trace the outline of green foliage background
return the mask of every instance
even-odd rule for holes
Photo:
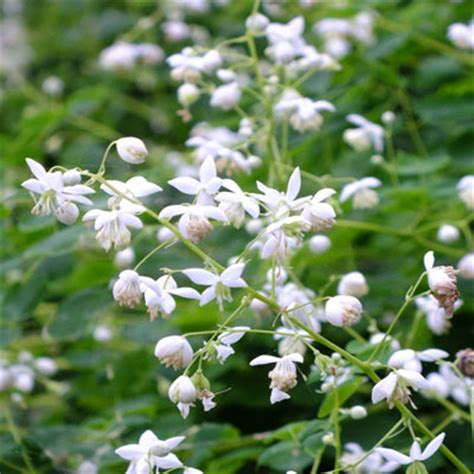
[[[271,339],[248,335],[225,366],[210,366],[207,373],[215,391],[232,389],[217,397],[218,407],[205,415],[197,408],[183,421],[165,393],[175,373],[160,366],[151,349],[163,335],[213,328],[222,317],[214,304],[199,309],[183,300],[170,320],[150,322],[143,307],[133,311],[120,308],[111,299],[109,282],[117,273],[110,256],[95,248],[93,235],[80,224],[68,229],[49,218],[32,217],[30,197],[19,185],[29,174],[23,158],[29,156],[49,167],[56,164],[96,169],[107,143],[121,136],[139,136],[151,150],[146,166],[132,169],[116,158],[110,159],[110,176],[120,179],[137,172],[166,188],[151,203],[157,210],[177,198],[164,183],[174,175],[164,156],[168,150],[182,150],[192,125],[201,120],[235,128],[240,117],[211,110],[205,97],[193,108],[194,122],[184,125],[176,114],[175,87],[166,64],[117,75],[99,70],[97,60],[101,50],[121,37],[157,43],[169,54],[181,50],[187,43],[166,44],[158,27],[138,34],[136,20],[155,11],[157,2],[145,0],[27,0],[22,15],[32,53],[23,81],[4,78],[1,136],[4,194],[2,209],[2,348],[12,359],[21,349],[56,358],[61,369],[52,382],[42,383],[15,408],[14,419],[24,446],[39,473],[70,473],[84,458],[98,461],[104,474],[125,471],[125,464],[113,454],[113,448],[135,440],[144,429],[151,429],[163,437],[187,434],[180,457],[208,474],[267,473],[306,468],[322,445],[321,436],[327,425],[317,414],[324,396],[316,392],[317,382],[301,380],[288,403],[269,405],[266,374],[247,365],[254,355],[276,351]],[[343,60],[341,73],[317,73],[301,88],[306,96],[331,100],[338,110],[328,118],[321,132],[289,136],[293,164],[317,176],[354,177],[377,176],[384,181],[380,204],[374,211],[353,211],[347,206],[340,208],[340,224],[331,231],[332,250],[316,257],[303,248],[292,262],[297,275],[309,288],[320,289],[329,276],[357,269],[366,274],[371,292],[365,303],[366,312],[386,328],[386,315],[400,307],[406,291],[421,272],[423,252],[434,249],[440,262],[453,264],[468,251],[464,242],[448,245],[435,243],[438,224],[465,220],[467,211],[454,190],[459,177],[473,172],[473,56],[452,48],[445,37],[448,25],[457,21],[467,22],[473,14],[471,2],[411,1],[379,1],[349,1],[347,9],[335,10],[328,1],[304,10],[289,1],[282,22],[304,12],[309,44],[321,44],[308,26],[327,16],[351,16],[369,7],[378,11],[375,45],[357,49]],[[392,187],[386,170],[370,162],[369,154],[355,153],[341,139],[347,113],[360,113],[376,122],[385,110],[395,111],[396,168],[403,185]],[[459,285],[465,305],[456,313],[449,336],[434,337],[421,320],[413,348],[439,347],[453,354],[473,342],[473,286],[463,279]],[[212,14],[189,16],[189,21],[209,29],[212,43],[241,34],[252,3],[247,0],[212,9]],[[343,439],[370,447],[396,419],[394,414],[374,408],[366,420],[344,423]],[[221,228],[203,243],[203,248],[223,263],[245,246],[247,234]],[[200,263],[180,244],[146,262],[142,273],[155,276],[161,267],[184,268]],[[25,470],[21,450],[4,420],[0,437],[0,469],[5,473]],[[447,429],[447,445],[466,463],[472,462],[469,426],[453,423]],[[54,100],[41,93],[41,81],[54,73],[66,82],[63,97]],[[446,410],[418,397],[419,414],[427,423],[435,424],[447,416]],[[155,245],[155,227],[133,238],[138,260]],[[91,337],[95,325],[106,323],[114,329],[114,340],[100,344]],[[266,179],[266,166],[239,181],[247,190],[254,190],[255,179]],[[267,328],[272,322],[245,312],[238,323]],[[256,287],[262,284],[263,264],[255,261],[247,278]],[[430,472],[452,472],[440,454],[431,460]],[[334,328],[325,328],[325,334],[343,346],[350,338]],[[397,335],[403,338],[416,311],[413,306],[402,320]],[[351,403],[367,401],[368,383],[352,396]],[[307,178],[303,191],[310,193],[331,180],[317,183]],[[244,96],[243,108],[252,106],[252,98]],[[9,404],[7,394],[1,394],[3,407]],[[63,394],[59,382],[70,386]]]

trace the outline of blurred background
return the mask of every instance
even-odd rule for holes
[[[2,327],[1,331],[2,359],[11,363],[31,363],[42,356],[52,358],[57,366],[53,376],[37,371],[31,390],[5,390],[0,393],[4,414],[0,436],[0,468],[4,473],[28,472],[28,457],[38,473],[75,472],[86,460],[100,466],[99,473],[123,472],[126,466],[112,451],[118,446],[133,441],[147,428],[164,437],[187,434],[180,458],[209,474],[270,473],[309,469],[314,455],[311,444],[298,438],[307,420],[315,420],[323,395],[316,392],[317,381],[300,381],[289,403],[269,405],[266,374],[247,365],[255,355],[275,352],[276,343],[267,337],[246,336],[226,365],[210,365],[206,373],[215,391],[228,390],[216,398],[217,408],[206,414],[196,408],[185,421],[167,398],[167,387],[176,374],[160,365],[152,352],[155,342],[166,334],[213,329],[222,318],[215,304],[200,308],[184,300],[170,319],[150,322],[143,307],[131,311],[112,302],[110,283],[119,271],[113,257],[98,248],[93,234],[81,224],[66,228],[51,218],[31,215],[32,200],[19,184],[30,176],[24,158],[30,156],[48,168],[57,165],[95,170],[109,142],[124,135],[143,138],[151,154],[139,172],[165,189],[149,204],[158,211],[177,197],[167,184],[179,167],[192,163],[191,150],[183,145],[195,124],[205,121],[215,126],[238,128],[240,116],[211,109],[205,96],[192,107],[193,120],[185,124],[177,113],[176,84],[171,78],[164,58],[196,43],[207,48],[242,34],[253,3],[247,0],[154,1],[142,0],[3,0],[0,26],[2,95],[1,150],[2,180]],[[301,86],[305,96],[332,101],[338,110],[327,118],[321,132],[289,136],[293,164],[317,176],[353,177],[376,176],[384,181],[380,205],[370,212],[340,208],[340,218],[401,230],[416,228],[413,236],[375,232],[362,226],[336,226],[331,232],[332,250],[317,257],[304,248],[293,259],[293,267],[307,287],[318,290],[331,276],[357,269],[365,274],[371,289],[364,308],[384,329],[402,303],[407,290],[421,272],[423,253],[435,249],[439,263],[454,264],[468,251],[462,240],[449,246],[435,243],[439,224],[465,219],[466,209],[456,195],[456,182],[473,171],[473,56],[449,42],[446,31],[451,23],[471,21],[473,2],[387,1],[292,1],[266,2],[261,10],[275,21],[286,22],[299,14],[305,17],[307,42],[323,50],[324,42],[312,26],[324,17],[351,18],[364,11],[376,11],[372,44],[353,43],[341,61],[341,72],[318,72]],[[387,109],[395,113],[394,140],[400,187],[390,187],[387,171],[364,152],[354,152],[342,139],[347,113],[359,113],[376,122]],[[473,285],[464,280],[459,283],[464,306],[457,312],[449,335],[434,336],[420,318],[414,348],[439,347],[453,354],[473,342]],[[356,441],[368,449],[397,418],[373,407],[365,420],[348,422],[343,431],[343,442]],[[148,60],[117,70],[109,67],[103,51],[118,41],[156,44]],[[222,263],[241,251],[249,240],[246,232],[219,228],[201,246]],[[162,267],[185,268],[200,263],[180,244],[146,261],[141,273],[156,276]],[[468,425],[453,423],[447,429],[447,445],[467,463],[472,452]],[[156,245],[157,227],[149,226],[132,240],[137,261]],[[434,403],[420,399],[419,413],[424,422],[435,423],[447,415]],[[115,157],[108,162],[108,177],[124,180],[136,171]],[[244,189],[254,190],[256,179],[266,180],[267,166],[237,179]],[[236,323],[265,328],[272,322],[245,311]],[[255,258],[247,272],[253,287],[262,286],[260,263]],[[325,328],[325,335],[343,346],[350,340],[345,333]],[[447,474],[449,469],[441,456],[432,459],[430,472]],[[351,401],[365,403],[370,385],[356,394]],[[411,326],[414,306],[398,330]],[[253,97],[244,95],[241,108],[252,108]],[[304,181],[304,193],[314,192],[316,183]],[[256,41],[261,56],[266,42]]]

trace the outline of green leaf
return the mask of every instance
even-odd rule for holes
[[[282,441],[268,448],[260,455],[258,460],[259,464],[273,468],[279,472],[289,470],[302,470],[312,462],[313,457],[306,453],[303,445],[297,445],[293,442],[289,441]]]
[[[446,155],[433,156],[428,159],[424,159],[411,154],[399,153],[396,159],[396,167],[398,175],[405,176],[431,174],[446,168],[450,165],[451,161],[450,157]]]

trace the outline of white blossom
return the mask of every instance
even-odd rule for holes
[[[304,18],[300,16],[293,19],[286,24],[276,23],[270,23],[267,27],[265,33],[270,45],[266,52],[277,64],[286,64],[293,60],[298,55],[302,53],[306,44],[302,36],[304,32]]]
[[[394,472],[399,468],[399,463],[393,461],[385,462],[381,454],[374,452],[369,454],[365,452],[359,444],[351,442],[344,445],[344,451],[341,457],[341,464],[346,472],[352,472],[353,468],[356,474],[376,474]],[[353,464],[358,467],[352,468]]]
[[[116,140],[116,145],[117,151],[121,159],[126,162],[133,165],[140,164],[144,162],[147,155],[148,155],[148,151],[143,141],[138,138],[134,137],[124,137]]]
[[[358,299],[352,296],[346,295],[341,295],[330,298],[326,303],[325,310],[325,315],[328,322],[335,326],[348,326],[356,324],[360,319],[363,310],[362,305]]]
[[[250,327],[246,326],[237,326],[233,327],[231,331],[226,331],[220,334],[217,339],[217,343],[214,347],[217,353],[217,359],[220,363],[224,363],[226,359],[230,356],[235,353],[234,348],[233,350],[232,345],[236,343],[245,335],[246,331],[250,330]]]
[[[366,209],[375,207],[378,204],[379,200],[377,193],[372,188],[380,187],[382,183],[378,178],[372,177],[366,177],[344,186],[341,193],[340,199],[341,203],[346,201],[352,197],[354,209]]]
[[[157,358],[167,367],[171,366],[175,369],[183,368],[189,365],[193,357],[193,350],[187,339],[181,336],[169,336],[161,339],[157,342],[154,353]]]
[[[360,115],[354,114],[350,114],[345,118],[351,123],[357,126],[358,128],[347,129],[344,133],[344,140],[357,151],[367,151],[373,148],[378,153],[383,153],[384,147],[384,130],[381,126],[369,121]]]
[[[421,351],[416,351],[409,349],[398,350],[391,355],[387,363],[391,367],[399,369],[404,369],[413,371],[422,372],[422,362],[434,362],[449,357],[449,354],[445,351],[434,348],[432,349],[428,349]]]
[[[140,276],[136,271],[130,270],[124,270],[119,275],[118,280],[114,283],[113,292],[114,299],[119,302],[120,305],[126,306],[132,308],[139,304],[142,297],[142,293],[140,289]]]
[[[241,96],[241,89],[238,83],[234,81],[230,83],[221,85],[215,89],[212,93],[210,103],[211,106],[220,108],[223,110],[230,110],[237,106],[240,100]]]
[[[447,35],[449,40],[458,48],[467,50],[474,49],[474,21],[467,24],[459,23],[454,23],[449,26]]]
[[[192,406],[197,396],[197,392],[195,387],[189,376],[181,375],[171,384],[168,391],[168,395],[171,401],[176,404],[183,418],[187,417],[189,413],[190,406]]]
[[[279,357],[268,355],[262,355],[257,357],[250,362],[251,366],[270,364],[276,364],[273,370],[269,372],[268,376],[271,380],[270,388],[272,389],[270,400],[272,404],[291,398],[290,397],[287,392],[296,386],[297,382],[297,373],[295,363],[303,363],[303,356],[299,353],[294,353]]]
[[[340,295],[348,295],[356,297],[361,297],[367,294],[369,290],[366,280],[363,274],[357,271],[356,271],[345,274],[338,283],[337,293]]]
[[[454,242],[458,240],[460,236],[460,232],[458,228],[452,225],[445,224],[440,226],[438,230],[437,237],[440,242],[448,244]]]

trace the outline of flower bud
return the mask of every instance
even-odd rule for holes
[[[314,235],[309,241],[309,249],[315,254],[321,254],[327,251],[331,246],[331,241],[327,236],[318,234],[320,235]]]
[[[362,406],[352,406],[350,410],[350,415],[353,419],[357,420],[365,418],[367,415],[367,410]]]
[[[65,186],[72,186],[80,183],[81,181],[81,175],[76,169],[72,169],[65,172],[64,173],[62,177],[63,182]]]
[[[336,326],[349,326],[355,324],[359,321],[363,310],[362,305],[358,299],[352,296],[346,295],[341,295],[330,298],[327,302],[325,308],[325,316],[330,323]]]
[[[460,372],[464,375],[468,377],[474,378],[474,349],[469,348],[459,351],[456,355],[457,359],[456,362],[456,366]]]
[[[143,141],[135,137],[124,137],[116,141],[117,151],[121,159],[130,164],[140,164],[144,162],[147,155],[148,155],[148,151]]]
[[[339,295],[348,295],[357,297],[361,297],[367,294],[369,290],[367,283],[363,274],[359,272],[355,271],[347,274],[342,277],[339,283],[337,291]]]
[[[258,233],[263,227],[263,222],[259,219],[251,219],[246,223],[245,228],[245,229],[249,234],[254,235],[258,234]]]
[[[200,96],[200,91],[197,86],[193,84],[185,83],[179,87],[177,92],[178,100],[180,104],[186,107],[190,106],[198,100]]]
[[[59,206],[55,210],[55,215],[58,220],[62,223],[66,225],[71,225],[75,223],[79,215],[79,210],[77,206],[73,203],[68,201]]]
[[[115,283],[113,287],[113,296],[116,301],[118,301],[120,305],[126,306],[132,308],[138,304],[141,301],[142,293],[140,289],[139,280],[140,277],[138,273],[132,270],[124,270],[119,275],[119,279]]]
[[[261,14],[257,13],[257,14],[252,15],[247,18],[245,24],[247,29],[255,36],[260,36],[264,34],[267,27],[270,22],[268,18]]]
[[[326,433],[322,438],[322,442],[326,445],[332,445],[334,442],[334,435],[331,431],[330,433]]]
[[[470,253],[466,255],[459,261],[458,266],[459,274],[462,278],[469,279],[474,279],[474,253]]]
[[[40,357],[36,359],[35,359],[34,363],[38,371],[42,374],[48,376],[54,375],[57,372],[58,368],[56,362],[52,359],[48,357]]]
[[[156,236],[158,241],[162,243],[174,237],[174,235],[172,231],[166,227],[162,226],[157,232]]]
[[[121,269],[125,269],[132,265],[135,260],[135,253],[133,247],[128,247],[116,253],[114,259],[114,263],[117,268]]]
[[[229,110],[236,106],[239,102],[241,97],[241,91],[239,86],[236,81],[231,83],[225,84],[215,89],[211,96],[210,105],[213,107],[218,107],[224,110]]]
[[[214,50],[210,50],[202,57],[204,69],[207,73],[211,73],[219,68],[222,64],[222,57],[220,53],[218,51]]]
[[[458,229],[454,226],[447,224],[440,226],[438,230],[437,237],[440,242],[448,244],[454,242],[459,239],[460,235],[460,233]]]
[[[386,111],[382,114],[381,119],[384,124],[391,124],[394,122],[395,118],[395,114],[391,111]]]
[[[173,403],[192,404],[195,400],[197,395],[196,390],[191,380],[188,376],[182,375],[177,378],[171,385],[168,392],[168,396]]]
[[[370,150],[371,146],[371,141],[369,136],[365,129],[361,128],[355,128],[351,129],[344,130],[343,137],[344,141],[350,145],[355,151],[361,152]]]
[[[154,355],[167,367],[171,366],[175,369],[185,368],[192,361],[193,355],[193,349],[187,340],[181,336],[171,336],[160,339],[156,345]]]

